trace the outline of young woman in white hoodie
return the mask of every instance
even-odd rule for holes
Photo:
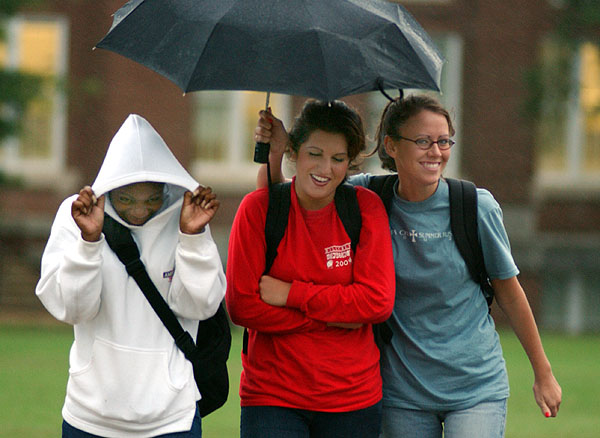
[[[201,420],[195,404],[201,397],[195,382],[191,363],[185,358],[133,279],[105,241],[102,231],[104,212],[130,229],[150,277],[187,332],[196,334],[198,322],[214,315],[225,294],[225,280],[219,254],[208,225],[220,205],[210,189],[198,185],[177,160],[159,135],[144,118],[131,114],[112,140],[95,182],[64,201],[59,208],[42,259],[41,277],[36,288],[36,294],[50,313],[58,319],[74,326],[75,339],[71,349],[69,376],[63,411],[63,438],[80,437],[201,437]]]

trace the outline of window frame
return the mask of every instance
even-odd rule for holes
[[[578,48],[574,57],[570,72],[570,82],[577,85],[571,89],[565,103],[566,110],[564,120],[564,137],[560,143],[564,153],[565,163],[563,169],[545,169],[540,161],[543,152],[536,148],[536,168],[534,180],[537,194],[541,195],[548,193],[570,196],[574,193],[580,193],[585,196],[582,192],[591,193],[589,192],[600,193],[600,168],[596,171],[586,171],[584,166],[585,154],[585,128],[584,124],[585,114],[581,101],[582,87],[581,81],[582,65],[582,52],[584,45],[588,41],[582,41]],[[600,45],[595,46],[600,52]],[[541,129],[540,122],[538,122],[538,129]]]
[[[18,41],[22,27],[31,22],[50,22],[56,25],[58,30],[58,43],[56,65],[56,71],[47,76],[56,78],[57,82],[55,93],[52,103],[50,126],[49,152],[47,158],[35,157],[25,157],[21,155],[21,139],[17,136],[13,136],[4,140],[0,146],[0,169],[4,172],[23,180],[29,185],[46,185],[50,182],[56,184],[57,176],[61,176],[59,180],[65,182],[65,171],[67,156],[67,96],[58,83],[66,78],[68,71],[69,34],[70,26],[67,18],[57,14],[18,14],[8,19],[6,26],[6,68],[18,70],[21,62],[21,54]]]
[[[245,123],[245,113],[252,107],[248,106],[246,91],[222,91],[222,98],[229,102],[225,117],[230,121],[229,127],[226,133],[224,158],[216,160],[194,157],[190,167],[192,175],[204,184],[209,184],[222,190],[233,192],[243,191],[255,187],[257,174],[259,165],[250,158],[246,149],[251,147],[251,140],[254,132],[249,132]],[[286,127],[290,125],[291,120],[290,116],[292,107],[292,96],[280,94],[271,94],[271,104],[275,115],[282,120]],[[202,99],[203,91],[199,91],[197,99]],[[256,120],[258,120],[258,111],[262,108],[256,108]],[[199,137],[195,136],[194,141],[200,141]],[[263,93],[265,100],[267,93]],[[274,100],[278,100],[275,105]]]
[[[462,153],[462,98],[463,76],[463,63],[464,41],[461,35],[455,32],[443,32],[431,35],[434,41],[443,41],[445,51],[442,54],[446,60],[442,70],[441,86],[443,93],[426,90],[410,89],[404,90],[405,95],[419,93],[430,94],[437,98],[449,112],[456,133],[453,138],[456,142],[451,151],[451,158],[448,162],[444,172],[444,176],[453,177],[458,177],[461,172],[460,165]],[[380,92],[370,93],[368,113],[371,117],[367,129],[374,141],[373,147],[375,147],[375,134],[377,125],[384,107],[388,101]],[[364,172],[379,174],[388,172],[381,168],[381,163],[376,153],[363,167]],[[393,97],[399,94],[391,92]]]

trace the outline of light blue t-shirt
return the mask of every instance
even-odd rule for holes
[[[396,270],[396,299],[393,313],[389,321],[394,333],[391,344],[383,350],[381,361],[384,394],[383,405],[403,408],[439,411],[465,409],[485,401],[501,400],[509,396],[508,380],[500,342],[485,299],[478,285],[471,279],[466,265],[453,240],[450,224],[449,191],[447,183],[442,179],[434,195],[422,202],[407,202],[396,194],[390,212],[390,225]],[[478,189],[478,227],[486,268],[491,279],[508,279],[519,273],[513,260],[499,205],[487,190]],[[362,174],[349,178],[349,184],[367,186],[371,175]]]

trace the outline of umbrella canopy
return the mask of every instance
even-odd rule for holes
[[[442,58],[427,34],[411,15],[400,5],[379,0],[131,0],[115,13],[112,27],[97,46],[120,54],[144,65],[168,78],[186,92],[201,90],[249,90],[273,92],[332,100],[345,96],[385,88],[403,89],[408,88],[439,90]]]

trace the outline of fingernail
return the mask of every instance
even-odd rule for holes
[[[552,415],[551,414],[550,412],[546,412],[545,415],[546,418],[548,418]]]

